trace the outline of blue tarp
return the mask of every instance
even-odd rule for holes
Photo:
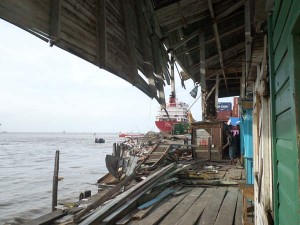
[[[236,126],[240,124],[240,118],[236,117],[229,117],[230,123],[230,125],[235,126]]]

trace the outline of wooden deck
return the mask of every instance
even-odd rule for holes
[[[132,214],[132,219],[129,223],[117,222],[117,224],[146,225],[152,225],[156,224],[165,225],[191,225],[195,224],[208,225],[242,225],[242,196],[237,187],[198,187],[196,188],[192,188],[187,192],[181,195],[172,197],[163,203],[147,216],[139,221]]]

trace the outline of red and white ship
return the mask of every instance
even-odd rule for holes
[[[165,110],[159,110],[158,115],[157,114],[155,123],[158,129],[162,132],[171,133],[172,131],[173,125],[177,123],[188,123],[188,104],[184,103],[185,102],[178,101],[174,95],[171,95],[169,99],[169,103],[166,105],[166,109],[169,115],[169,118]]]

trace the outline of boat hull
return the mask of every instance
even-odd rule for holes
[[[157,127],[160,131],[160,132],[171,133],[172,131],[173,126],[175,123],[175,121],[155,121],[155,123]]]

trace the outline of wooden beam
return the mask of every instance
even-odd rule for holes
[[[199,36],[200,54],[200,71],[200,76],[201,90],[204,92],[206,92],[206,76],[205,59],[205,50],[204,35],[204,31],[200,31]]]
[[[157,92],[154,75],[154,70],[152,62],[153,62],[150,55],[149,49],[147,46],[148,39],[150,39],[149,31],[148,31],[146,26],[144,25],[147,23],[143,11],[144,6],[143,5],[143,1],[139,0],[135,0],[136,11],[137,15],[139,30],[139,34],[140,34],[143,51],[144,66],[146,75],[148,79],[149,88],[152,96],[152,98],[156,96],[157,96]]]
[[[246,0],[245,3],[245,38],[246,46],[245,44],[246,54],[246,73],[246,77],[248,77],[249,73],[249,69],[250,65],[252,50],[252,45],[251,28],[251,16],[250,18],[251,13],[250,12],[251,8],[250,4],[250,0]]]
[[[52,47],[55,42],[59,41],[60,37],[60,33],[61,17],[61,0],[51,0],[50,5],[50,46]]]
[[[206,101],[211,95],[216,88],[216,83],[207,95],[206,97]]]
[[[215,39],[217,45],[217,49],[219,57],[219,61],[222,69],[222,73],[225,80],[225,84],[227,92],[229,93],[226,77],[224,69],[224,65],[223,58],[222,49],[221,45],[220,38],[218,30],[217,23],[215,22],[213,22],[213,28]],[[212,1],[210,0],[208,0],[208,4],[211,17],[212,21],[216,20],[215,19],[214,10],[213,11]]]
[[[129,3],[129,0],[122,0],[123,13],[125,26],[125,31],[127,47],[128,47],[129,58],[130,66],[129,64],[130,69],[129,74],[130,72],[130,80],[133,85],[134,85],[138,82],[137,79],[138,75],[137,66],[137,61],[136,48],[135,46],[133,33],[131,20],[132,16],[132,10]]]
[[[188,36],[184,38],[183,38],[178,42],[174,45],[170,47],[168,51],[172,51],[173,49],[173,51],[180,47],[186,43],[199,35],[199,31],[197,30],[195,31]]]
[[[243,25],[240,26],[235,28],[224,33],[220,34],[220,38],[222,39],[222,38],[227,36],[240,30],[244,29],[246,27]],[[189,48],[190,49],[183,50],[185,51],[176,52],[175,51],[176,55],[177,56],[188,53],[192,53],[194,51],[199,49],[199,45],[198,44],[194,46]],[[215,37],[211,37],[211,38],[205,41],[205,45],[209,44],[214,41],[215,41]]]
[[[96,3],[96,25],[97,43],[97,47],[98,47],[96,55],[97,64],[100,68],[104,68],[106,67],[107,55],[107,43],[106,16],[106,0],[98,0]]]
[[[217,16],[215,18],[215,22],[218,22],[219,21],[233,12],[244,5],[245,0],[241,0],[224,11]]]

